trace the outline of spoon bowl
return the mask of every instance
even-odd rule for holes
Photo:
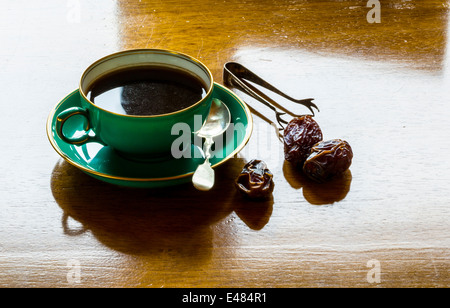
[[[210,111],[206,120],[204,124],[201,128],[197,133],[198,136],[203,138],[214,137],[222,134],[228,127],[231,121],[231,117],[230,112],[228,108],[224,103],[217,99],[213,99],[211,106]]]

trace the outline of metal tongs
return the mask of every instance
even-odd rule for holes
[[[294,117],[300,116],[293,113],[277,103],[259,90],[247,81],[250,81],[263,87],[295,103],[306,106],[311,112],[314,117],[314,112],[313,107],[319,111],[318,107],[312,102],[313,98],[303,99],[298,100],[291,97],[276,88],[239,63],[233,62],[229,62],[224,65],[223,78],[224,84],[230,87],[234,87],[256,99],[268,107],[275,112],[276,119],[280,127],[277,130],[282,131],[288,122],[281,117],[287,113]]]

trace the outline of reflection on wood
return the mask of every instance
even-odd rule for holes
[[[367,1],[286,1],[278,0],[222,1],[214,3],[205,0],[195,1],[195,10],[192,1],[157,1],[145,0],[133,2],[118,0],[119,16],[122,48],[166,48],[182,51],[203,59],[218,77],[219,71],[226,60],[220,57],[231,54],[233,50],[247,46],[261,47],[268,46],[278,46],[282,48],[299,49],[315,52],[361,57],[373,60],[390,61],[398,61],[414,68],[433,70],[442,70],[446,41],[448,3],[444,0],[420,1],[405,1],[399,0],[381,1],[381,23],[368,23],[367,15],[371,8],[366,6]]]

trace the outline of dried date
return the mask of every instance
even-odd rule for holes
[[[266,163],[260,160],[254,159],[246,164],[236,180],[236,186],[239,191],[246,196],[253,199],[261,199],[269,197],[272,192],[274,188],[273,175],[267,167]]]
[[[350,166],[352,161],[353,155],[352,149],[347,141],[339,139],[333,139],[331,140],[318,142],[311,148],[311,153],[303,165],[303,172],[310,178],[318,182],[323,182],[333,177],[346,171]]]
[[[322,141],[323,137],[321,129],[316,121],[310,115],[304,115],[306,116],[297,117],[291,120],[286,127],[284,131],[284,148],[285,160],[286,160],[301,168],[307,158],[311,154],[311,149],[316,142]]]

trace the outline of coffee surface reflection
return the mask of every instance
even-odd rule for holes
[[[190,74],[179,70],[161,67],[152,67],[129,68],[116,71],[98,79],[90,86],[87,92],[87,96],[90,101],[99,107],[118,114],[143,116],[164,114],[178,111],[186,108],[201,100],[206,94],[206,87],[201,80]]]

